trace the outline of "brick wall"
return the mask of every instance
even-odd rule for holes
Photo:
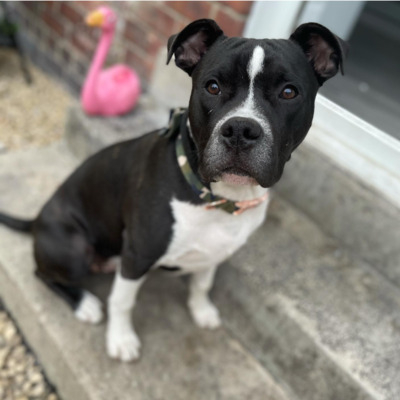
[[[113,44],[106,63],[124,62],[136,69],[145,88],[151,77],[155,58],[160,48],[166,45],[169,36],[178,32],[192,20],[205,17],[215,19],[228,36],[241,36],[252,2],[250,1],[168,1],[138,2],[107,2],[118,13],[118,24]],[[101,1],[87,2],[76,1],[72,2],[53,1],[41,2],[9,2],[13,14],[21,29],[21,36],[27,52],[38,64],[67,83],[76,93],[81,86],[99,38],[100,30],[87,27],[83,22],[86,14],[97,7],[106,3]]]

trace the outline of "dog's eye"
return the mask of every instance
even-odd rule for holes
[[[217,95],[221,93],[219,86],[216,81],[209,81],[206,86],[206,90],[211,94],[213,95]]]
[[[287,85],[282,91],[280,95],[281,98],[288,100],[295,98],[298,94],[297,88],[291,85]]]

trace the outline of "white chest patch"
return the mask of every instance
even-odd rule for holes
[[[175,219],[172,239],[167,251],[157,262],[155,266],[178,266],[185,272],[193,272],[218,265],[229,257],[245,243],[250,235],[264,220],[268,204],[267,201],[252,209],[246,211],[240,215],[235,216],[224,211],[216,209],[208,210],[202,205],[193,205],[173,198],[171,205]],[[235,200],[252,199],[263,195],[266,191],[260,187],[248,189],[247,197],[243,192]]]

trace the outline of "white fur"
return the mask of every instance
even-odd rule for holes
[[[95,324],[99,323],[103,318],[102,304],[100,300],[95,296],[89,292],[85,291],[83,296],[79,305],[75,311],[76,318],[84,322]]]
[[[216,266],[196,273],[191,276],[188,305],[192,316],[197,325],[202,328],[214,329],[220,326],[221,322],[218,309],[213,305],[208,296],[208,293],[211,288],[216,270]]]
[[[262,113],[258,111],[254,93],[254,85],[256,76],[262,72],[265,55],[263,48],[258,45],[254,49],[251,58],[247,67],[247,70],[250,82],[248,94],[244,102],[225,115],[215,126],[212,133],[214,137],[218,136],[220,129],[225,122],[232,118],[240,117],[253,119],[260,125],[265,135],[271,136],[271,130],[269,122]]]
[[[156,266],[180,266],[184,272],[195,272],[219,265],[243,245],[254,230],[261,225],[266,215],[267,201],[256,207],[236,216],[219,209],[207,210],[204,205],[193,205],[173,198],[171,205],[175,221],[173,228],[173,236],[170,244],[165,254],[157,261]],[[258,198],[267,191],[259,186],[246,186],[230,185],[223,182],[219,182],[212,185],[213,192],[224,197],[237,201]]]
[[[132,280],[123,278],[120,272],[120,268],[118,268],[113,284],[112,290],[108,300],[108,317],[107,336],[106,340],[108,353],[111,358],[116,358],[126,362],[139,358],[140,340],[136,334],[131,321],[132,317],[132,311],[136,302],[136,298],[139,290],[145,280],[145,276],[137,280]]]
[[[175,220],[172,240],[165,254],[157,261],[156,266],[179,266],[184,272],[192,272],[188,304],[192,317],[197,325],[203,328],[215,329],[220,326],[221,322],[218,310],[209,299],[208,293],[212,285],[217,266],[231,255],[243,245],[254,230],[261,225],[265,217],[268,204],[267,201],[239,215],[234,215],[218,209],[207,210],[205,205],[193,205],[173,198],[171,205]],[[267,191],[259,186],[242,186],[234,185],[223,182],[218,182],[211,185],[214,194],[236,201],[250,200],[261,196]]]

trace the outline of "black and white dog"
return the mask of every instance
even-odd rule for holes
[[[131,323],[131,314],[138,291],[150,270],[160,267],[180,270],[191,274],[188,304],[194,320],[200,327],[215,328],[221,324],[218,311],[208,297],[217,266],[241,247],[266,217],[268,189],[280,179],[285,165],[294,149],[301,143],[311,126],[317,89],[341,69],[346,45],[326,28],[316,23],[303,24],[286,40],[261,40],[226,37],[214,20],[202,19],[192,23],[168,40],[168,63],[174,54],[176,65],[192,76],[193,86],[188,109],[174,111],[168,129],[152,132],[140,138],[110,146],[89,158],[63,183],[33,221],[22,220],[0,214],[0,222],[15,229],[33,233],[37,276],[62,297],[74,308],[76,317],[91,324],[99,322],[103,315],[101,303],[95,296],[81,288],[80,280],[91,272],[117,269],[108,304],[107,350],[111,357],[129,361],[139,357],[140,342]]]

